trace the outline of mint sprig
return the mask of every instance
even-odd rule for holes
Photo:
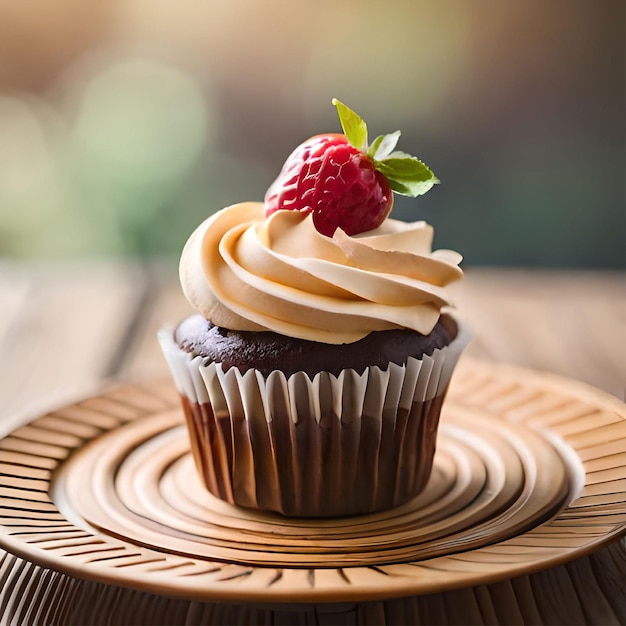
[[[367,152],[368,146],[368,141],[367,128],[366,124],[362,118],[348,107],[333,97],[332,104],[336,106],[342,128],[350,143],[359,150],[363,152]]]
[[[367,125],[361,117],[344,104],[333,97],[332,104],[336,107],[343,131],[350,144],[370,157],[374,163],[374,167],[386,177],[392,190],[402,195],[416,197],[425,193],[435,184],[440,182],[427,165],[418,159],[404,152],[394,151],[400,136],[400,131],[376,137],[372,143],[368,145]]]

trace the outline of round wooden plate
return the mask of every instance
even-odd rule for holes
[[[444,408],[433,475],[424,493],[404,506],[374,515],[322,520],[290,519],[233,507],[211,496],[201,486],[194,469],[177,396],[169,382],[118,387],[36,419],[0,442],[0,546],[39,565],[82,578],[191,599],[260,602],[327,602],[360,601],[407,596],[487,583],[535,571],[581,556],[623,533],[626,526],[626,409],[618,399],[575,382],[515,368],[464,361],[457,373]]]

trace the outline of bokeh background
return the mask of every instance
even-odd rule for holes
[[[436,246],[461,250],[468,265],[623,268],[625,257],[625,3],[621,0],[202,0],[25,1],[0,0],[0,257],[37,259],[177,256],[191,230],[211,212],[236,201],[261,200],[289,152],[311,134],[340,130],[331,97],[342,100],[366,118],[372,136],[401,128],[400,148],[425,160],[443,182],[420,199],[397,198],[393,215],[402,219],[425,219],[436,226]]]

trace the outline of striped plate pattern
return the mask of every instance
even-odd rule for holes
[[[377,515],[329,520],[295,520],[237,509],[212,497],[201,488],[193,468],[177,396],[169,382],[109,388],[101,394],[40,417],[0,442],[0,546],[29,562],[80,579],[195,600],[266,602],[356,602],[432,593],[502,581],[560,564],[588,553],[618,537],[626,527],[626,410],[616,398],[574,382],[530,371],[469,361],[459,368],[445,406],[433,476],[425,492],[409,504]]]

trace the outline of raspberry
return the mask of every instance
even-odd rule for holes
[[[390,212],[393,204],[393,191],[408,196],[415,197],[424,193],[439,181],[425,164],[408,154],[394,150],[400,136],[400,131],[378,137],[369,145],[367,139],[367,126],[360,116],[337,100],[333,98],[344,134],[327,134],[314,136],[296,148],[286,161],[278,177],[267,191],[265,198],[265,213],[267,217],[279,210],[294,210],[312,214],[315,228],[325,236],[332,236],[338,227],[350,236],[374,229],[381,225]]]
[[[393,193],[385,176],[376,170],[371,158],[350,144],[344,135],[336,134],[314,136],[302,144],[289,156],[276,180],[268,190],[265,199],[266,217],[281,209],[295,210],[313,214],[313,221],[317,231],[331,237],[338,227],[351,235],[377,228],[388,215],[393,205]]]

